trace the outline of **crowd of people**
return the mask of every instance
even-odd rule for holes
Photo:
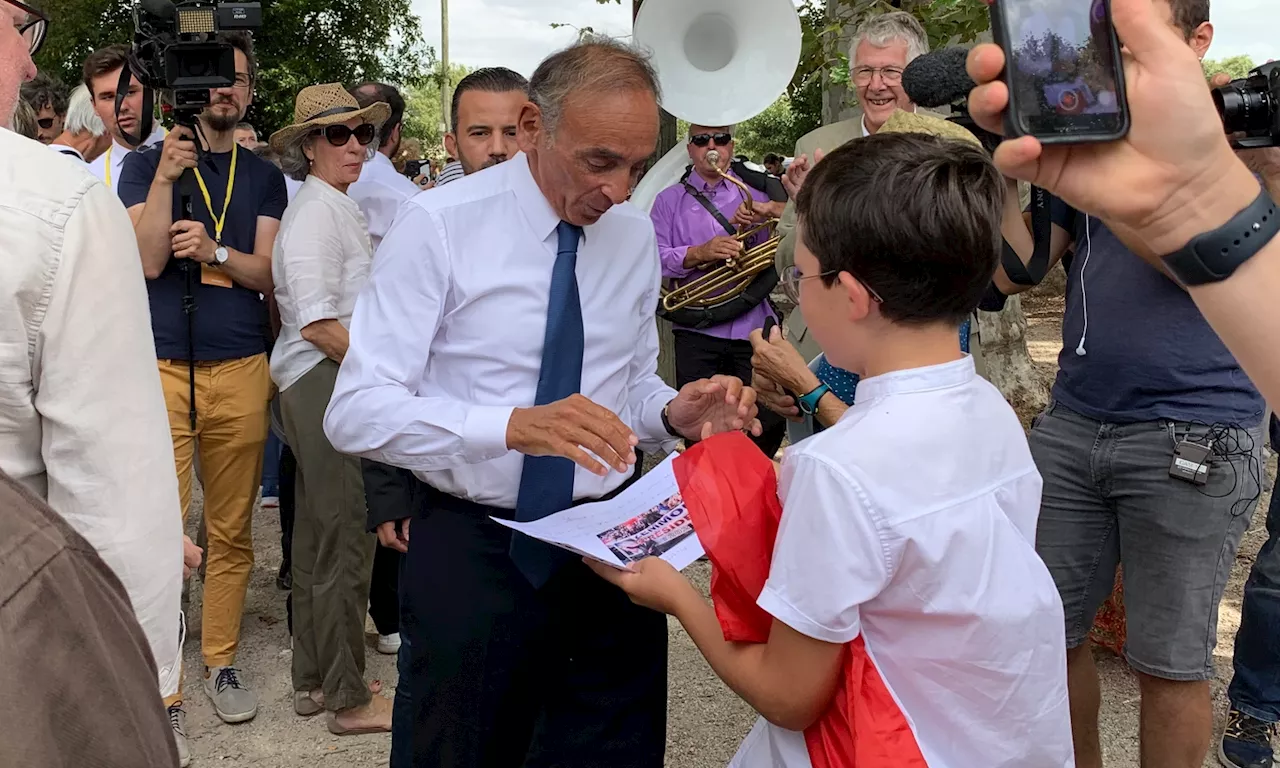
[[[202,567],[199,684],[224,723],[252,721],[260,699],[237,659],[258,507],[279,507],[283,564],[276,582],[288,592],[293,710],[339,736],[390,732],[392,766],[663,765],[666,741],[667,613],[679,619],[717,674],[761,714],[734,765],[1101,766],[1099,682],[1088,630],[1123,567],[1127,662],[1139,679],[1142,765],[1195,768],[1214,741],[1210,681],[1223,588],[1261,492],[1264,403],[1280,398],[1275,290],[1280,289],[1280,149],[1231,152],[1199,67],[1213,39],[1208,0],[1113,0],[1115,25],[1127,49],[1131,132],[1118,143],[1067,149],[1012,139],[990,156],[970,132],[915,106],[902,88],[902,70],[929,47],[923,27],[907,12],[874,15],[855,32],[849,56],[856,116],[818,129],[760,171],[735,159],[734,125],[690,125],[687,172],[645,211],[626,203],[657,143],[659,78],[643,53],[613,40],[589,37],[545,59],[529,79],[501,66],[472,71],[453,91],[445,168],[412,181],[403,171],[405,100],[391,84],[310,84],[296,93],[292,122],[264,137],[246,120],[259,74],[249,33],[220,34],[234,52],[235,81],[166,128],[153,119],[122,44],[93,51],[70,92],[31,61],[53,19],[16,0],[0,0],[0,184],[0,633],[0,680],[31,695],[4,708],[21,738],[0,739],[3,764],[189,765],[182,664],[184,579]],[[711,605],[660,558],[617,572],[520,535],[489,518],[528,521],[627,489],[645,456],[739,430],[772,460],[790,432],[779,470],[780,524],[754,555],[766,577],[746,600],[767,631],[749,638],[728,604]],[[1027,289],[1007,271],[1043,248],[1019,201],[1019,180],[1052,194],[1048,257],[1068,272],[1063,348],[1051,402],[1026,435],[1004,397],[986,380],[975,313],[983,298]],[[1227,768],[1269,768],[1280,700],[1279,502],[1273,497],[1265,545],[1247,582],[1227,720],[1215,750]],[[737,233],[778,220],[777,283],[798,308],[787,315],[765,293],[675,328],[676,389],[657,377],[659,295],[767,238]],[[1000,48],[982,45],[969,58],[974,119],[998,133],[1007,99]],[[365,677],[365,615],[399,665],[394,702]],[[753,566],[716,543],[708,555],[728,575]],[[199,485],[203,501],[198,544],[182,535]],[[111,683],[85,688],[85,665],[111,672]]]

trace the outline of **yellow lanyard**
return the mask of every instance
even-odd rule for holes
[[[233,188],[236,173],[238,145],[233,144],[232,155],[223,208],[220,215],[214,213],[209,192],[197,166],[195,173],[206,207],[214,221],[214,240],[221,246],[221,237],[227,213],[232,198]]]
[[[105,156],[104,168],[105,172],[105,183],[108,188],[111,188],[111,157],[114,146],[114,140],[106,151]]]

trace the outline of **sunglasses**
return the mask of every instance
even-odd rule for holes
[[[704,147],[713,141],[716,145],[721,147],[726,146],[734,140],[730,133],[717,133],[713,134],[705,133],[690,135],[689,142],[698,147]]]
[[[15,27],[19,33],[27,42],[29,49],[29,54],[33,56],[38,52],[45,39],[49,23],[47,17],[37,9],[18,0],[2,0],[26,13],[25,18],[15,21]]]
[[[41,129],[48,130],[52,128],[54,123],[54,118],[41,118],[36,121]]]
[[[345,146],[353,135],[361,146],[367,146],[375,139],[376,129],[372,123],[364,123],[354,129],[343,124],[331,125],[314,131],[314,135],[323,135],[330,145],[337,147]]]

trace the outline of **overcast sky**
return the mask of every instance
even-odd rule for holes
[[[508,66],[528,76],[544,56],[572,42],[577,33],[571,28],[551,29],[550,24],[556,21],[589,27],[617,36],[629,34],[631,0],[599,6],[594,0],[450,0],[450,60],[473,67],[496,65]],[[1270,58],[1280,59],[1280,0],[1211,0],[1217,35],[1209,56],[1217,59],[1247,53],[1260,63]],[[438,51],[440,42],[440,0],[413,0],[413,6],[421,18],[426,42]]]

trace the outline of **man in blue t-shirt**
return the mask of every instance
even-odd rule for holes
[[[1062,349],[1050,406],[1035,420],[1029,442],[1044,484],[1036,544],[1059,589],[1065,611],[1071,707],[1077,766],[1090,768],[1102,766],[1098,732],[1099,683],[1088,640],[1096,611],[1111,592],[1118,565],[1123,567],[1127,637],[1125,657],[1138,676],[1142,704],[1140,734],[1143,764],[1182,768],[1200,767],[1212,737],[1213,713],[1208,681],[1213,678],[1218,606],[1240,541],[1247,529],[1260,491],[1263,399],[1181,286],[1134,254],[1102,222],[1055,201],[1051,256],[1056,261],[1070,248]],[[1156,6],[1202,59],[1212,39],[1208,0],[1157,0]],[[1009,242],[1024,259],[1030,258],[1031,237],[1009,238]],[[1007,220],[1021,219],[1014,190]],[[997,285],[1006,292],[1015,287],[997,273]]]
[[[118,191],[133,220],[147,284],[158,364],[169,415],[184,516],[190,506],[194,450],[200,451],[208,548],[202,619],[202,651],[205,664],[204,685],[218,714],[225,722],[242,722],[256,715],[257,702],[235,665],[244,601],[253,561],[251,525],[267,431],[270,384],[263,329],[267,311],[261,296],[272,291],[270,256],[287,200],[282,171],[235,144],[233,132],[251,102],[255,68],[249,35],[239,32],[221,37],[235,48],[236,85],[210,91],[210,105],[197,117],[202,146],[198,154],[190,128],[176,127],[162,145],[130,155],[123,168]],[[168,701],[180,749],[186,755],[180,700]],[[190,195],[191,220],[182,220],[182,197]]]

